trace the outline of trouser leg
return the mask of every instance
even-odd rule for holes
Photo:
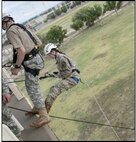
[[[12,113],[10,109],[7,107],[9,106],[3,105],[2,108],[3,106],[2,111],[2,123],[8,126],[11,131],[19,138],[21,134],[21,132],[14,120],[12,118]]]
[[[26,80],[25,82],[27,91],[33,103],[35,108],[36,108],[36,111],[38,111],[39,117],[36,121],[31,124],[30,126],[38,128],[50,122],[50,120],[45,107],[44,100],[44,99],[40,92],[40,89],[38,81],[39,80],[37,75],[36,77],[35,75],[35,77],[31,74],[30,73],[26,73]]]
[[[45,106],[47,110],[48,114],[54,102],[58,96],[59,95],[63,92],[61,91],[63,91],[67,90],[75,86],[77,84],[69,80],[64,79],[66,80],[61,80],[60,82],[55,85],[51,87],[45,101]]]
[[[38,81],[39,80],[37,75],[36,77],[35,75],[35,77],[31,74],[27,72],[25,74],[26,78],[25,81],[26,89],[31,100],[36,108],[40,108],[44,107],[44,99],[42,95],[41,96],[40,87]]]

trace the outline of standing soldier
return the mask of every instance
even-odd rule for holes
[[[33,109],[31,111],[35,113],[38,113],[40,117],[34,122],[30,125],[33,127],[35,127],[37,128],[42,126],[50,122],[50,119],[47,113],[44,103],[44,99],[42,95],[41,94],[38,81],[40,81],[39,80],[38,76],[40,71],[44,66],[44,61],[39,52],[38,51],[37,46],[41,46],[42,44],[39,38],[33,33],[33,34],[24,27],[23,25],[15,23],[13,18],[12,17],[7,15],[8,16],[3,16],[2,21],[2,29],[5,30],[6,30],[6,34],[9,41],[13,46],[13,50],[14,48],[17,53],[16,56],[15,65],[12,69],[11,71],[13,75],[17,75],[20,70],[21,66],[22,65],[23,65],[25,72],[25,83],[26,89],[34,105]]]
[[[57,77],[62,78],[62,80],[55,85],[50,88],[49,92],[45,101],[45,104],[48,114],[54,102],[57,97],[63,90],[67,90],[75,86],[79,83],[80,79],[79,75],[80,71],[76,68],[76,66],[72,61],[71,59],[67,57],[64,53],[60,52],[57,48],[57,46],[51,43],[50,43],[46,45],[44,49],[44,53],[50,57],[54,59],[55,59],[58,71],[59,72],[53,72],[53,74],[49,74],[52,76],[53,75]],[[41,77],[40,79],[44,78],[45,77]]]
[[[12,118],[12,113],[10,109],[8,108],[7,103],[9,103],[11,98],[11,93],[4,79],[2,77],[2,123],[8,126],[9,128],[15,135],[17,137],[20,139],[21,133],[20,129],[18,127],[15,122]]]

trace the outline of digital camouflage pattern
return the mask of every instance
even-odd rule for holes
[[[23,48],[25,49],[26,53],[26,55],[23,62],[22,63],[23,66],[25,71],[25,84],[27,92],[34,106],[32,107],[36,107],[38,110],[39,115],[38,119],[34,122],[33,122],[31,126],[34,127],[40,127],[50,122],[49,121],[48,115],[45,108],[44,99],[42,95],[41,94],[39,85],[38,80],[39,82],[38,74],[39,76],[39,72],[44,66],[44,61],[40,54],[41,53],[39,53],[35,51],[34,53],[34,47],[35,49],[38,45],[40,47],[42,44],[41,40],[33,33],[33,38],[30,35],[30,33],[26,32],[27,31],[23,29],[16,25],[11,25],[6,32],[8,38],[14,49]],[[35,42],[33,41],[37,41],[37,43]],[[29,58],[27,57],[28,55],[29,57]],[[35,40],[32,39],[34,39],[35,37]]]
[[[16,25],[15,25],[8,29],[7,34],[9,40],[12,44],[14,49],[20,48],[21,47],[25,48],[26,52],[26,53],[30,53],[30,52],[35,46],[35,44],[29,36],[26,31],[23,30],[23,29]],[[40,91],[40,89],[38,81],[38,75],[34,76],[32,73],[28,72],[25,71],[25,83],[26,89],[31,100],[36,108],[45,107],[44,103],[44,99],[41,94]],[[40,53],[38,53],[32,58],[23,62],[23,65],[31,69],[37,69],[41,70],[44,66],[44,61]],[[33,32],[32,34],[36,40],[39,46],[43,43],[41,41]],[[12,34],[15,33],[14,35]]]
[[[56,99],[58,95],[59,95],[64,91],[69,89],[77,85],[77,84],[74,80],[70,79],[72,80],[68,79],[63,79],[65,80],[62,80],[58,83],[50,88],[50,89],[45,101],[47,104],[48,105],[51,107]]]
[[[3,101],[2,103],[2,123],[8,126],[11,131],[18,137],[20,137],[21,133],[20,129],[18,127],[15,122],[12,118],[12,112],[11,111],[6,104],[5,105]],[[3,78],[2,79],[2,95],[6,94],[10,94],[10,90],[9,90],[8,86]]]
[[[12,118],[12,113],[10,109],[9,109],[7,105],[3,104],[2,105],[2,123],[8,126],[11,131],[19,138],[21,134],[21,131],[20,130],[13,119]]]
[[[46,106],[51,108],[51,107],[53,104],[58,95],[62,93],[62,91],[68,90],[69,89],[77,85],[79,83],[77,82],[72,78],[70,77],[74,77],[78,79],[76,80],[80,80],[79,74],[77,72],[73,72],[71,71],[77,67],[75,66],[77,65],[73,64],[72,60],[67,57],[63,54],[61,54],[57,52],[56,59],[55,57],[57,68],[59,71],[57,75],[60,79],[61,78],[63,79],[55,85],[51,87],[45,101]]]
[[[27,72],[25,72],[25,81],[26,89],[30,98],[31,98],[31,100],[36,108],[41,108],[45,107],[44,103],[44,99],[42,95],[41,95],[39,83],[38,84],[39,78],[37,74],[37,76],[33,76],[31,73]],[[44,61],[40,55],[38,54],[31,59],[32,60],[24,61],[24,65],[27,67],[31,68],[32,69],[42,69],[44,66]]]

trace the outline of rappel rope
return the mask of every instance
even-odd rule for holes
[[[97,99],[93,93],[93,96],[98,106],[103,114],[103,115],[107,121],[109,125],[119,140],[121,140],[117,133],[114,129],[112,125],[111,125],[109,120],[104,112]],[[84,80],[83,83],[90,89],[91,89],[87,82],[87,81]]]
[[[75,119],[62,117],[57,116],[49,115],[51,117],[61,119],[72,121],[80,122],[84,123],[88,123],[98,125],[110,127],[108,126],[112,127],[110,126],[112,125],[105,124],[94,122],[87,121]],[[10,108],[21,111],[26,112],[28,112],[29,114],[29,112],[33,114],[31,111],[29,111],[17,108],[11,106],[7,106]],[[129,127],[117,126],[111,126],[113,127],[124,129],[134,130],[134,128]]]
[[[109,120],[104,112],[97,99],[95,95],[93,95],[94,98],[99,108],[106,120],[107,120],[108,124],[104,124],[98,123],[90,122],[79,120],[72,119],[59,117],[55,116],[49,116],[52,117],[62,119],[64,119],[74,121],[88,123],[96,124],[99,125],[110,126],[113,131],[119,140],[121,140],[119,136],[113,127],[124,128],[128,129],[125,127],[112,126]],[[84,84],[90,89],[91,89],[87,82],[88,81],[86,81],[82,79],[82,81],[80,78],[80,82]],[[21,82],[26,80],[14,80],[16,81],[6,82],[8,83]],[[130,129],[134,129],[132,128],[127,128]],[[10,106],[10,108],[14,108],[12,107]],[[20,110],[19,108],[18,110]],[[28,112],[27,110],[26,112]]]
[[[94,122],[87,121],[75,119],[62,117],[57,116],[49,115],[51,117],[61,119],[72,121],[79,122],[92,124],[104,126],[111,127],[109,124],[105,124]],[[127,127],[119,126],[112,126],[113,128],[114,127],[123,129],[134,130],[134,128]],[[17,108],[10,106],[8,106],[9,108],[21,111],[26,112],[31,112],[31,113],[33,112],[29,111]]]

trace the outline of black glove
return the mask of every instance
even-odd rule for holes
[[[49,77],[51,76],[43,76],[38,78],[41,80]]]
[[[49,77],[56,77],[55,74],[50,74],[49,72],[49,75],[48,73]]]
[[[40,80],[44,79],[45,77],[46,79],[45,75],[44,77],[39,77]]]
[[[78,69],[73,69],[72,72],[76,71],[76,72],[80,74],[80,70]]]
[[[41,80],[46,78],[55,77],[56,77],[56,76],[52,74],[48,74],[48,75],[40,77],[38,78]]]
[[[58,75],[58,74],[57,70],[56,72],[53,72],[53,74]]]

